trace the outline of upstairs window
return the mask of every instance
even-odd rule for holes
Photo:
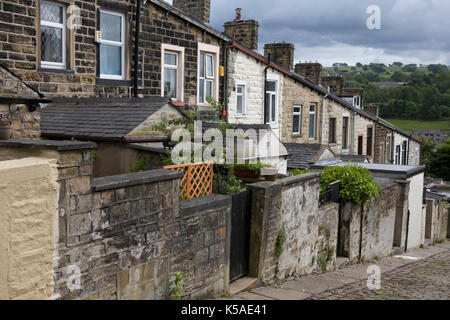
[[[343,149],[347,149],[348,147],[348,130],[349,118],[347,117],[343,117],[342,132],[342,147]]]
[[[302,106],[300,105],[293,105],[293,120],[292,133],[296,134],[300,134],[301,132],[302,111]]]
[[[100,30],[102,34],[102,40],[100,46],[100,78],[113,79],[121,80],[125,78],[125,23],[125,19],[123,14],[105,10],[100,10]]]
[[[316,133],[316,109],[317,105],[315,103],[311,103],[310,105],[309,118],[309,139],[315,139]]]
[[[359,108],[360,108],[361,104],[361,97],[359,96],[354,96],[353,99],[353,106]]]
[[[236,109],[236,115],[239,116],[244,116],[246,113],[246,85],[243,83],[238,83],[236,87],[236,96],[237,100]]]
[[[329,121],[329,143],[336,143],[336,118],[330,118]]]
[[[197,97],[199,105],[209,106],[208,98],[213,98],[217,100],[219,93],[219,61],[220,47],[203,43],[198,43],[198,61],[197,59],[198,67],[198,93]]]
[[[267,80],[266,83],[266,116],[269,124],[276,124],[278,121],[278,106],[277,102],[278,98],[277,89],[277,81],[275,80]]]
[[[161,44],[162,58],[162,69],[161,81],[162,85],[161,90],[161,96],[169,97],[175,100],[183,101],[184,97],[184,87],[183,83],[184,79],[184,48],[167,44]]]
[[[369,128],[367,129],[367,133],[366,154],[369,156],[373,155],[372,154],[372,150],[373,132],[373,128]]]
[[[66,68],[66,37],[65,20],[66,22],[65,6],[61,4],[50,2],[46,2],[42,1],[40,4],[40,21],[41,43],[41,66],[49,68]]]
[[[204,52],[200,52],[200,70],[199,93],[199,102],[204,104],[207,103],[207,98],[214,97],[214,85],[215,75],[214,68],[215,62],[214,55]]]

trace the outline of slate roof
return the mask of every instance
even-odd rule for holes
[[[327,147],[319,144],[310,144],[288,143],[283,143],[289,153],[288,160],[287,158],[288,164],[287,163],[288,168],[296,168],[300,169],[309,168],[311,164],[317,162],[320,157]]]
[[[339,155],[339,157],[342,161],[347,162],[349,161],[359,163],[363,163],[367,160],[367,156],[363,155]]]
[[[62,138],[69,138],[74,137],[79,139],[102,140],[106,141],[108,140],[117,141],[123,138],[163,106],[169,103],[169,98],[153,97],[143,99],[135,98],[130,99],[114,98],[102,99],[104,98],[70,99],[55,99],[53,102],[42,109],[41,120],[41,133],[43,137]]]

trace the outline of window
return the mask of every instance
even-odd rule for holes
[[[277,80],[267,80],[266,83],[266,114],[268,121],[268,123],[272,124],[276,124],[278,122],[278,118],[277,91]]]
[[[123,14],[104,10],[100,10],[100,30],[102,34],[102,40],[99,48],[100,52],[100,77],[108,79],[124,79],[125,61],[125,28],[124,23],[125,19]]]
[[[219,77],[219,67],[218,60],[220,49],[220,47],[206,44],[202,43],[198,43],[198,105],[208,105],[207,98],[210,97],[217,99],[219,94],[219,85],[218,81]]]
[[[297,134],[301,133],[301,129],[302,113],[302,106],[300,105],[293,105],[293,122],[292,133],[296,133]]]
[[[309,118],[309,137],[310,139],[314,139],[315,138],[316,126],[316,106],[318,106],[314,103],[311,103],[310,105]]]
[[[342,132],[342,147],[343,149],[347,149],[348,147],[348,126],[349,118],[347,117],[343,117]]]
[[[329,143],[336,143],[336,118],[330,118],[329,121]]]
[[[372,155],[372,151],[373,133],[373,128],[368,128],[367,131],[367,138],[366,149],[366,153],[369,157],[370,156]]]
[[[363,155],[363,136],[358,136],[358,155]]]
[[[353,105],[354,107],[358,107],[359,108],[361,104],[360,101],[361,100],[360,96],[354,96],[353,99]]]
[[[402,165],[406,165],[407,163],[407,141],[403,141],[402,144]]]
[[[400,160],[401,146],[399,145],[396,146],[395,159],[395,164],[399,164],[398,165],[400,164]]]
[[[245,115],[246,113],[246,85],[243,83],[239,83],[238,81],[236,88],[236,96],[237,100],[236,107],[236,115],[241,116]]]
[[[40,16],[41,48],[41,66],[51,68],[66,68],[66,35],[65,22],[66,18],[64,5],[56,3],[43,1],[40,5]]]
[[[161,95],[167,97],[180,101],[184,99],[183,85],[184,73],[184,48],[170,45],[166,44],[161,44],[162,58],[162,69],[161,82],[162,86],[161,91]]]

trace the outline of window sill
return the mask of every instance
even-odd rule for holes
[[[101,85],[120,86],[125,86],[130,87],[132,84],[131,80],[120,80],[112,79],[98,78],[97,76],[96,81],[96,85]]]
[[[294,138],[299,138],[303,137],[303,134],[299,133],[291,133],[291,137]]]
[[[75,72],[74,70],[62,69],[58,68],[42,67],[38,67],[38,72],[53,73],[71,74],[75,74]]]
[[[246,115],[235,115],[235,118],[245,118],[248,116]]]

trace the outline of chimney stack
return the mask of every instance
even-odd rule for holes
[[[322,77],[321,78],[321,85],[325,88],[326,88],[330,87],[330,90],[334,93],[339,94],[339,95],[344,93],[344,78],[341,76],[324,76]]]
[[[208,24],[210,23],[210,0],[173,0],[173,6],[189,14],[198,18],[204,22]]]
[[[322,71],[323,69],[321,64],[319,63],[310,63],[312,62],[306,63],[308,62],[302,63],[300,62],[295,65],[295,73],[296,73],[309,79],[317,83],[318,84],[320,84],[322,76]]]
[[[377,116],[379,115],[379,108],[377,104],[373,103],[372,103],[370,104],[369,104],[363,107],[366,110]]]
[[[242,9],[237,7],[236,12],[236,17],[233,21],[225,22],[224,27],[224,33],[232,38],[234,34],[236,40],[242,43],[248,47],[253,50],[258,50],[258,35],[259,25],[258,21],[254,20],[242,20]]]
[[[268,44],[265,44],[264,49],[264,55],[267,59],[269,52],[270,52],[272,60],[293,71],[294,60],[294,56],[295,46],[291,43],[287,43],[283,41],[281,44],[276,42]]]

